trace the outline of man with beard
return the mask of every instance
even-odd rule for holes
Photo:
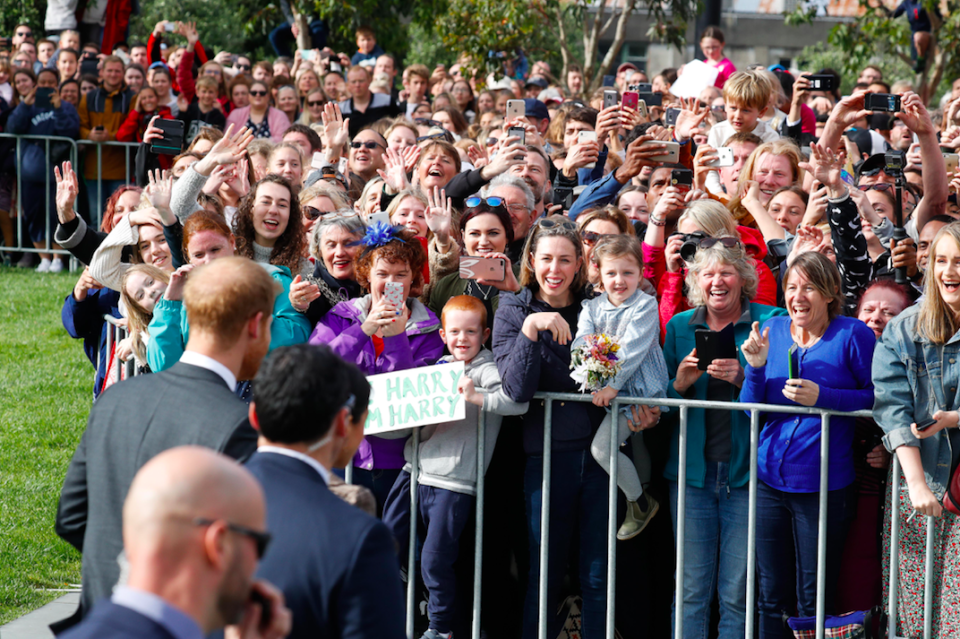
[[[64,635],[70,639],[136,637],[142,639],[199,639],[230,625],[228,636],[250,639],[279,639],[289,632],[292,619],[281,592],[266,581],[253,581],[253,574],[271,536],[265,530],[265,507],[262,488],[249,472],[226,457],[198,446],[181,446],[158,454],[135,475],[123,507],[124,551],[129,578],[95,608],[85,621]],[[252,595],[260,600],[253,604]]]
[[[551,165],[546,155],[540,147],[526,144],[525,148],[527,152],[523,162],[512,166],[509,171],[510,174],[520,178],[529,186],[533,193],[535,201],[533,219],[537,219],[544,214],[546,197],[551,191],[550,169]]]
[[[376,518],[343,501],[329,489],[332,469],[346,467],[362,442],[371,388],[364,375],[355,365],[344,361],[327,346],[300,345],[277,348],[266,358],[254,381],[254,401],[250,406],[250,421],[260,432],[260,446],[246,466],[263,486],[268,510],[268,524],[275,542],[261,563],[257,575],[280,588],[294,616],[289,638],[404,639],[404,600],[395,542],[388,528]]]
[[[269,348],[273,305],[280,288],[265,269],[247,258],[229,257],[213,261],[192,271],[183,293],[191,333],[180,362],[160,373],[135,377],[115,385],[102,394],[91,411],[88,424],[67,471],[60,498],[56,522],[56,534],[82,552],[82,593],[80,609],[61,630],[85,616],[96,601],[109,595],[121,572],[117,560],[123,549],[120,508],[136,473],[145,463],[166,449],[188,444],[209,448],[241,461],[254,452],[257,438],[247,419],[247,405],[234,394],[237,379],[252,379]]]

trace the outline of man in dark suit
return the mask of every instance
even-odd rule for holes
[[[68,639],[201,639],[232,624],[231,635],[247,639],[281,639],[290,631],[290,611],[284,606],[282,593],[267,582],[253,580],[253,574],[271,536],[265,531],[265,508],[262,489],[249,472],[229,458],[202,447],[184,446],[164,451],[145,464],[135,476],[123,507],[124,547],[129,567],[127,584],[118,587],[110,598],[99,602],[85,620],[62,636]]]
[[[161,373],[136,377],[107,389],[93,406],[84,435],[68,468],[60,498],[56,522],[56,533],[82,552],[82,594],[79,615],[84,616],[96,601],[109,595],[120,574],[118,558],[123,550],[121,508],[134,475],[146,462],[164,450],[182,445],[204,446],[242,461],[255,451],[257,437],[246,418],[247,406],[233,394],[237,379],[251,379],[269,347],[272,310],[279,287],[262,266],[244,258],[229,257],[216,260],[191,272],[182,294],[190,327],[189,340],[180,362]],[[59,631],[79,621],[76,615],[53,628]],[[183,285],[181,274],[174,274],[171,285]]]
[[[403,593],[393,537],[382,522],[337,498],[327,487],[331,467],[342,467],[352,458],[362,439],[370,391],[369,383],[354,365],[344,362],[326,346],[299,345],[277,349],[268,356],[253,382],[254,400],[250,407],[251,424],[260,431],[262,444],[246,465],[264,487],[269,525],[274,541],[257,574],[281,589],[294,617],[290,638],[359,639],[401,639],[405,638]]]

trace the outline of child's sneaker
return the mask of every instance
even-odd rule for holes
[[[35,272],[41,273],[45,273],[50,272],[52,264],[51,260],[47,258],[43,258],[40,263]]]
[[[647,502],[647,510],[642,510],[636,501],[627,501],[627,512],[623,523],[617,533],[618,540],[628,540],[640,534],[659,510],[659,503],[649,494],[645,494],[645,498]]]

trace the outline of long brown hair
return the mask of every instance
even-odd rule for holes
[[[946,344],[960,329],[960,320],[941,295],[935,272],[938,250],[942,241],[951,238],[960,248],[960,225],[955,222],[945,226],[938,232],[930,246],[930,253],[928,259],[928,266],[924,284],[924,295],[920,305],[917,321],[917,333],[936,344]]]
[[[146,346],[143,341],[142,334],[146,332],[154,313],[146,310],[126,289],[126,284],[129,277],[136,273],[143,273],[165,284],[169,284],[170,274],[150,264],[137,264],[130,267],[123,275],[121,286],[121,299],[125,306],[132,349],[137,358],[142,362],[146,362]]]
[[[256,184],[240,202],[234,217],[233,231],[236,242],[236,254],[254,260],[254,250],[255,232],[253,220],[253,209],[259,187],[266,183],[278,184],[288,189],[290,196],[290,211],[286,229],[276,241],[270,256],[270,264],[288,267],[295,275],[299,270],[304,241],[299,201],[291,185],[285,178],[275,174],[268,174]]]

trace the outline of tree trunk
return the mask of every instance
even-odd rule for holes
[[[299,10],[297,3],[291,0],[290,4],[294,19],[295,24],[298,32],[296,38],[297,48],[303,50],[309,50],[313,48],[309,28],[309,23],[306,15]]]
[[[602,81],[602,77],[610,71],[614,61],[619,54],[625,40],[627,23],[636,6],[636,0],[621,0],[623,5],[618,18],[613,42],[600,64],[589,86],[588,95],[599,88]],[[598,53],[599,41],[599,36],[606,32],[616,14],[614,14],[602,29],[595,29],[596,37],[593,44],[594,48],[594,53]]]

